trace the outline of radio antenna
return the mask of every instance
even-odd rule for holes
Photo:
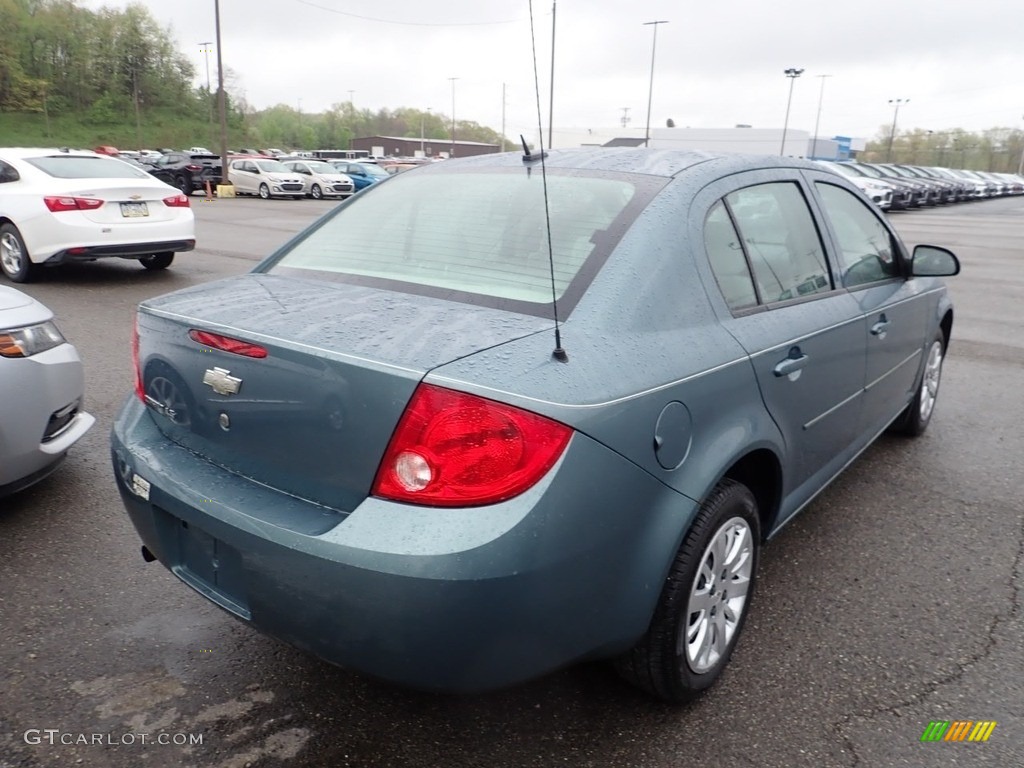
[[[543,192],[550,279],[552,295],[552,304],[555,327],[555,348],[551,355],[559,362],[568,362],[568,356],[561,342],[554,265],[550,214],[545,162],[546,154],[543,143],[543,131],[535,33],[534,28],[533,2],[530,0],[529,5],[531,42],[532,46],[538,131],[539,155],[533,155],[529,152],[525,138],[521,137],[524,149],[523,163],[530,163],[540,160]]]

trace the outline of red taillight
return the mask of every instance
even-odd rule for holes
[[[184,167],[191,172],[197,172],[202,170],[202,166],[194,164],[189,164]]]
[[[183,194],[178,194],[163,199],[163,203],[169,207],[173,207],[186,208],[190,207],[189,198]]]
[[[133,331],[131,347],[132,360],[135,378],[134,385],[135,395],[143,402],[145,402],[145,395],[140,360],[138,323],[138,318],[136,315]]]
[[[234,354],[255,358],[267,358],[268,352],[264,347],[248,342],[214,333],[192,329],[189,333],[189,337],[194,341],[204,346]]]
[[[572,434],[569,427],[536,414],[476,396],[429,385],[420,385],[413,395],[392,437],[374,482],[372,493],[383,498],[432,506],[472,506],[496,503],[514,497],[534,485],[554,464],[562,454]]]
[[[44,203],[51,212],[59,212],[75,210],[92,210],[100,207],[104,204],[104,200],[93,198],[81,198],[70,196],[45,196]]]

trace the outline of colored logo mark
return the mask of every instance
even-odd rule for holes
[[[988,740],[997,725],[997,721],[931,721],[919,739],[924,742],[951,741],[960,742],[964,741],[977,742],[984,742]]]

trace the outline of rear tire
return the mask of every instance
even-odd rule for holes
[[[747,486],[725,478],[712,491],[702,504],[671,566],[649,628],[634,648],[616,660],[616,669],[625,679],[656,697],[675,703],[687,702],[712,685],[726,666],[744,625],[755,586],[760,542],[760,522],[756,500]]]
[[[163,252],[139,258],[139,261],[146,270],[162,270],[168,268],[173,261],[175,254],[172,252]]]
[[[184,174],[180,174],[175,177],[175,186],[183,193],[187,196],[191,195],[192,189],[190,180]]]
[[[8,223],[0,226],[0,268],[11,281],[18,283],[26,283],[31,281],[37,273],[37,267],[31,261],[29,253],[18,230],[13,224]]]

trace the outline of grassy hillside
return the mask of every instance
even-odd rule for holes
[[[183,148],[194,146],[205,146],[215,151],[219,145],[219,128],[215,123],[213,135],[208,123],[200,123],[172,112],[157,112],[145,115],[137,132],[134,115],[125,115],[125,122],[96,125],[83,121],[82,116],[66,115],[51,117],[48,122],[43,114],[1,112],[0,117],[0,146],[62,146],[89,148],[101,145],[110,145],[123,149],[156,148],[160,147]],[[229,130],[229,146],[244,143],[239,135]]]

